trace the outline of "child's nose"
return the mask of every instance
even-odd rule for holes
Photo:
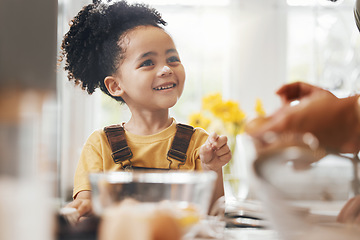
[[[159,74],[162,78],[163,77],[169,75],[170,75],[174,72],[169,67],[165,65],[160,71]]]

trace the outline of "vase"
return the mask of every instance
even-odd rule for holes
[[[249,194],[250,188],[250,170],[252,159],[253,153],[253,149],[249,145],[249,141],[248,136],[241,134],[234,137],[229,137],[229,146],[232,152],[232,158],[227,165],[223,166],[223,174],[224,186],[225,198],[226,202],[243,201],[247,199]]]

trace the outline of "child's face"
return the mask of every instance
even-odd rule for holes
[[[172,39],[163,29],[151,26],[141,26],[132,30],[125,36],[120,44],[125,48],[125,57],[121,62],[115,77],[121,89],[121,95],[131,110],[138,109],[142,111],[146,109],[153,111],[167,109],[175,105],[182,93],[184,87],[185,77],[185,72],[174,43]]]

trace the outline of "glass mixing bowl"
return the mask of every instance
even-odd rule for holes
[[[125,171],[118,172],[96,173],[91,173],[89,176],[92,188],[92,201],[94,213],[100,216],[108,209],[122,203],[125,200],[135,201],[144,205],[164,210],[174,214],[184,232],[188,232],[192,228],[202,219],[207,216],[212,198],[217,174],[212,171],[183,171],[178,170],[174,171],[133,171],[129,172]]]

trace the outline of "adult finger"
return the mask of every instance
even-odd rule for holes
[[[356,197],[350,199],[345,205],[340,212],[337,219],[340,222],[345,223],[350,222],[350,223],[355,221],[355,220],[360,214],[360,196],[356,196]]]

